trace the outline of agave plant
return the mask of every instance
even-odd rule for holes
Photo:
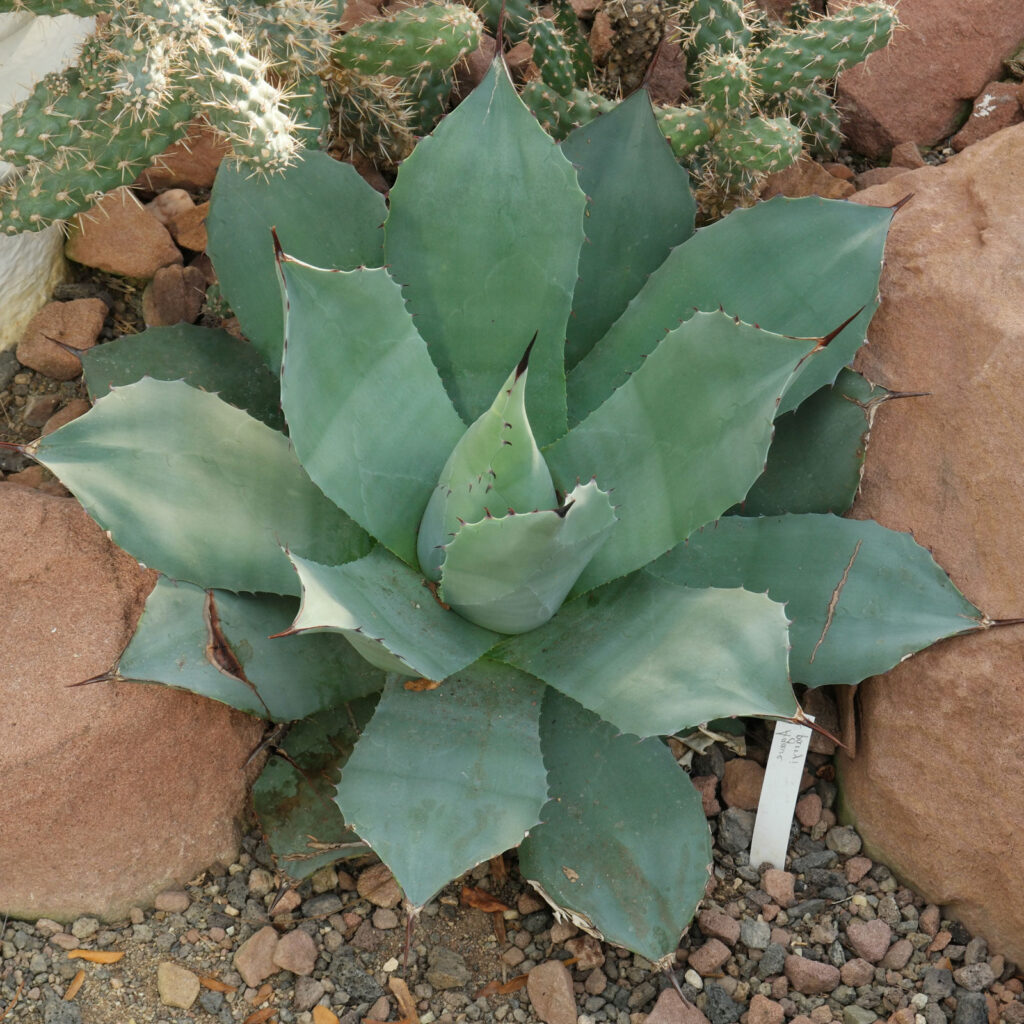
[[[368,844],[394,872],[413,912],[468,867],[518,844],[522,874],[576,921],[653,960],[670,957],[707,884],[711,845],[700,799],[661,738],[723,715],[798,716],[793,684],[854,683],[940,638],[988,624],[911,537],[835,516],[852,502],[871,413],[889,395],[842,368],[866,336],[891,211],[815,199],[770,201],[694,233],[694,201],[642,91],[556,146],[521,104],[499,59],[481,86],[403,164],[388,205],[347,167],[313,152],[282,178],[264,182],[222,170],[212,202],[211,249],[223,286],[251,343],[197,328],[166,328],[102,347],[87,364],[96,407],[33,447],[122,546],[162,573],[134,638],[107,677],[181,686],[293,728],[255,787],[256,808],[283,867],[295,878]]]

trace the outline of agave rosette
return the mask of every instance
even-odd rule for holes
[[[711,851],[700,799],[660,738],[725,715],[794,716],[798,707],[791,684],[855,683],[938,639],[985,623],[910,537],[839,517],[853,497],[871,409],[887,395],[843,368],[865,337],[891,211],[815,199],[770,201],[694,233],[692,196],[641,92],[556,147],[521,105],[501,63],[404,163],[388,205],[348,167],[311,153],[284,177],[261,183],[224,169],[212,199],[211,250],[221,281],[251,343],[191,327],[106,346],[88,364],[90,388],[104,394],[90,413],[41,441],[35,450],[124,548],[164,573],[112,677],[178,685],[294,727],[255,789],[257,809],[284,868],[297,878],[367,842],[394,872],[414,908],[476,863],[519,844],[522,873],[578,920],[653,960],[670,955],[703,893]]]

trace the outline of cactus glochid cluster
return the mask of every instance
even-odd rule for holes
[[[545,46],[534,45],[534,58],[542,77],[525,88],[524,99],[549,131],[558,138],[595,117],[608,103],[600,94],[615,96],[639,87],[663,35],[677,35],[686,60],[690,104],[656,109],[662,130],[679,160],[687,165],[708,196],[748,191],[760,178],[797,160],[805,146],[818,155],[834,153],[841,141],[839,118],[826,87],[838,74],[888,43],[897,24],[894,8],[882,0],[873,0],[824,17],[811,17],[809,3],[794,3],[784,23],[774,22],[751,0],[685,0],[675,8],[661,0],[605,0],[602,10],[613,33],[610,50],[596,76],[580,79],[587,71],[576,60],[564,24],[558,33],[545,28]],[[542,32],[529,26],[531,43]],[[576,76],[565,68],[572,63]]]
[[[333,143],[363,152],[379,163],[392,163],[409,153],[415,132],[429,130],[441,113],[451,87],[451,66],[480,44],[480,19],[464,5],[439,2],[397,12],[339,35],[333,5],[320,0],[283,0],[222,4],[209,0],[0,0],[0,10],[27,10],[41,15],[64,13],[98,16],[96,32],[83,43],[75,66],[37,81],[30,95],[0,118],[0,158],[19,169],[0,190],[0,232],[35,230],[72,216],[109,189],[132,181],[152,159],[185,134],[191,120],[201,117],[227,137],[239,162],[265,174],[289,166],[302,146]]]

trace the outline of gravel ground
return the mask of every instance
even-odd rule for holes
[[[133,909],[131,920],[108,925],[86,917],[63,926],[51,921],[4,923],[0,951],[0,1020],[49,1024],[144,1024],[155,1022],[327,1024],[403,1018],[389,982],[404,977],[422,1024],[474,1021],[563,1024],[656,1024],[779,1024],[790,1019],[799,1024],[870,1024],[877,1019],[895,1024],[1024,1024],[1023,984],[1016,966],[895,880],[886,867],[864,858],[856,831],[834,824],[835,789],[826,756],[810,755],[825,777],[815,780],[793,829],[786,871],[758,870],[745,857],[754,814],[734,805],[711,814],[716,860],[705,903],[677,952],[676,979],[699,1014],[681,1004],[668,979],[640,957],[609,947],[554,919],[546,906],[519,878],[513,855],[478,867],[426,906],[412,936],[408,967],[403,967],[405,930],[394,882],[372,857],[323,869],[267,913],[280,887],[273,860],[256,832],[245,838],[237,863],[212,867],[179,890],[161,894],[155,910]],[[485,984],[509,982],[541,964],[568,961],[576,1009],[550,1005],[524,987],[504,994],[480,995]],[[728,753],[716,746],[693,760],[692,775],[721,778]],[[461,898],[463,885],[489,893],[509,909],[496,913],[472,908]],[[70,955],[76,950],[124,953],[115,963],[99,963]],[[80,970],[84,981],[71,999],[64,998]]]

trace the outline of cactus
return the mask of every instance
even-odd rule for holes
[[[739,0],[689,0],[680,11],[682,44],[692,93],[690,106],[660,108],[657,115],[674,153],[692,171],[705,217],[749,199],[763,176],[795,162],[805,146],[816,155],[834,154],[841,141],[838,115],[825,86],[838,74],[888,42],[897,23],[891,5],[877,0],[822,18],[811,18],[808,5],[795,5],[786,26],[771,22],[758,6]],[[586,120],[579,112],[597,104],[586,96],[588,89],[598,89],[607,96],[617,96],[639,86],[662,35],[665,20],[660,1],[608,0],[604,8],[616,33],[607,63],[584,84],[578,76],[570,99],[567,67],[574,54],[567,40],[536,22],[530,30],[543,85],[529,84],[523,98],[557,140]]]
[[[272,720],[300,722],[256,789],[256,805],[283,870],[302,878],[326,860],[374,849],[397,876],[411,916],[451,878],[516,843],[524,877],[589,928],[659,964],[673,963],[678,937],[705,891],[711,844],[699,797],[659,738],[723,715],[800,716],[791,684],[857,683],[940,638],[990,626],[910,536],[839,516],[853,499],[873,404],[886,398],[848,369],[874,309],[889,210],[817,199],[768,201],[697,232],[687,175],[668,150],[643,90],[554,146],[520,101],[499,59],[483,82],[402,165],[386,204],[350,167],[313,152],[269,182],[222,169],[211,200],[210,247],[222,286],[251,342],[179,327],[184,345],[137,335],[86,372],[102,394],[90,412],[30,446],[122,546],[162,572],[135,636],[107,677],[174,684]],[[273,423],[277,380],[288,436]],[[254,350],[267,364],[246,390]]]
[[[336,41],[328,7],[318,0],[287,0],[220,7],[211,0],[105,0],[89,7],[106,15],[81,50],[77,68],[43,77],[29,96],[0,119],[0,157],[21,169],[0,191],[0,230],[9,233],[37,229],[72,216],[109,189],[132,181],[158,153],[183,136],[193,118],[202,117],[229,138],[236,158],[260,173],[275,173],[293,162],[301,148],[337,142],[389,166],[408,154],[414,140],[410,119],[416,103],[416,128],[427,132],[441,115],[451,86],[450,66],[479,44],[480,19],[460,4],[433,3],[367,23]],[[17,0],[15,6],[43,14],[56,9],[49,0]],[[408,89],[394,85],[394,77],[407,80]],[[11,0],[0,0],[0,8],[11,8]]]

